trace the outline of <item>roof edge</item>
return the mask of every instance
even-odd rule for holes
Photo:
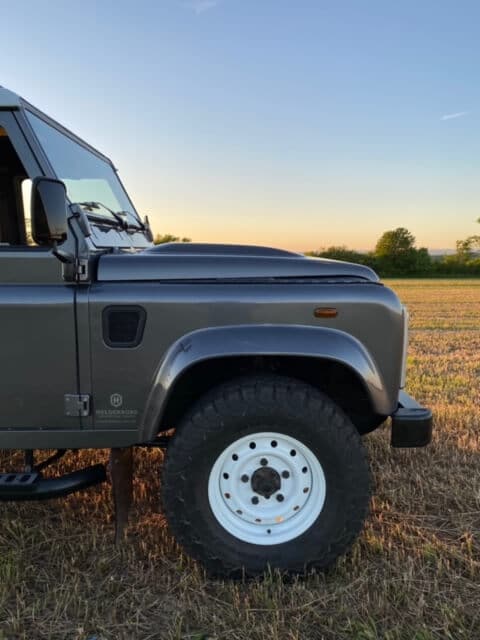
[[[1,86],[0,87],[0,109],[12,108],[13,109],[19,109],[21,106],[21,100],[20,96],[9,90]]]

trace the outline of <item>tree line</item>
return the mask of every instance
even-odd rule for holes
[[[402,226],[393,230],[386,231],[378,240],[373,251],[364,253],[349,248],[345,246],[333,246],[308,252],[305,254],[314,257],[321,257],[363,264],[372,268],[382,277],[429,277],[480,276],[480,235],[474,235],[456,242],[456,251],[453,255],[431,256],[425,247],[416,248],[416,239],[411,232]],[[168,242],[191,242],[190,238],[182,238],[169,234],[157,234],[154,241],[156,245]]]
[[[464,240],[457,240],[455,253],[450,255],[431,256],[425,247],[417,248],[415,238],[412,233],[405,228],[400,227],[396,229],[387,231],[379,238],[373,251],[365,253],[352,250],[344,246],[332,246],[324,249],[308,252],[307,255],[354,262],[370,266],[382,277],[435,277],[464,276],[480,276],[480,236],[471,236]]]

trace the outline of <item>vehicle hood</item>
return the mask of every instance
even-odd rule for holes
[[[99,260],[97,275],[98,281],[149,281],[174,282],[209,281],[213,282],[238,281],[264,281],[279,280],[283,281],[343,279],[378,282],[379,278],[373,270],[366,266],[340,261],[306,257],[301,254],[270,248],[253,246],[187,243],[169,243],[155,246],[141,252],[103,254]]]

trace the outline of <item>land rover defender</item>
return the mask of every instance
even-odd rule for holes
[[[60,497],[106,480],[106,465],[98,465],[47,478],[42,473],[69,449],[110,448],[110,471],[117,514],[117,539],[121,539],[131,495],[132,448],[159,445],[167,450],[162,472],[162,505],[170,527],[180,544],[212,573],[229,576],[261,574],[267,567],[293,573],[327,566],[350,547],[362,527],[370,499],[369,469],[361,436],[389,421],[393,447],[425,446],[430,441],[432,415],[404,392],[408,334],[408,314],[398,298],[369,267],[343,262],[309,258],[293,252],[254,246],[177,243],[154,246],[148,219],[139,217],[110,159],[15,94],[0,87],[0,448],[25,451],[23,468],[0,474],[0,500],[28,500]]]

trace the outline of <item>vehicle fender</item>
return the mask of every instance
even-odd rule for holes
[[[164,355],[154,376],[153,382],[141,420],[140,431],[143,442],[152,439],[157,433],[168,399],[180,377],[192,366],[203,361],[212,359],[243,356],[300,356],[337,361],[351,368],[362,381],[369,396],[374,410],[379,414],[386,415],[392,411],[391,395],[385,387],[381,374],[371,356],[359,340],[345,332],[330,328],[299,325],[232,325],[196,330],[183,336],[171,345]]]

